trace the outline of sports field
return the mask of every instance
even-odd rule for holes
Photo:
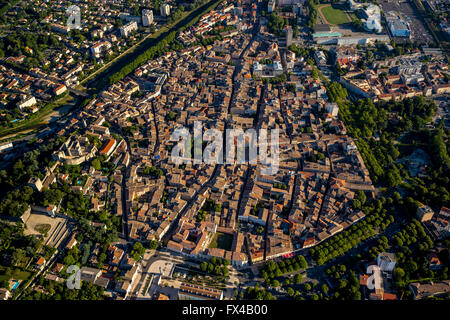
[[[351,18],[343,11],[339,9],[334,8],[330,5],[327,5],[319,7],[319,12],[320,10],[328,24],[339,25],[339,24],[343,24],[351,22]]]

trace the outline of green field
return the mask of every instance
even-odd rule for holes
[[[351,22],[344,11],[334,8],[330,5],[328,5],[320,8],[320,9],[328,22],[330,24],[336,25],[343,24]]]
[[[23,271],[19,269],[15,269],[10,271],[12,272],[8,275],[7,273],[6,275],[6,268],[2,267],[0,267],[0,282],[5,280],[8,281],[11,279],[22,280],[27,280],[31,275],[31,273],[27,271]]]
[[[229,234],[218,232],[217,232],[214,237],[209,246],[209,248],[220,248],[229,251],[231,251],[231,249],[233,241],[233,236]]]

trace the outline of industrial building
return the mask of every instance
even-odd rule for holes
[[[390,30],[393,37],[411,38],[411,30],[409,24],[401,18],[401,17],[398,13],[393,11],[390,11],[386,13],[386,19],[388,23],[389,29]]]

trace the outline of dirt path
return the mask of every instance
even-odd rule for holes
[[[349,21],[349,22],[353,22],[353,20],[350,15],[348,11],[347,10],[343,10],[343,11],[346,15]]]
[[[322,8],[328,5],[327,3],[327,5],[323,5],[319,7],[318,6],[318,11],[320,14],[321,18],[325,25],[326,24],[330,24],[326,19],[323,13],[322,12]]]
[[[325,17],[325,16],[322,11],[323,8],[329,6],[329,4],[325,4],[318,7],[317,9],[320,14],[321,18],[325,25],[326,24],[332,25],[334,24],[329,23]],[[344,12],[349,22],[352,22],[353,20],[349,14],[347,10],[342,10],[342,12]]]

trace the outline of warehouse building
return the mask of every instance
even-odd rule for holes
[[[397,13],[393,11],[389,11],[386,15],[386,19],[388,23],[389,28],[393,37],[411,38],[411,32],[409,24],[401,18],[401,16]]]

